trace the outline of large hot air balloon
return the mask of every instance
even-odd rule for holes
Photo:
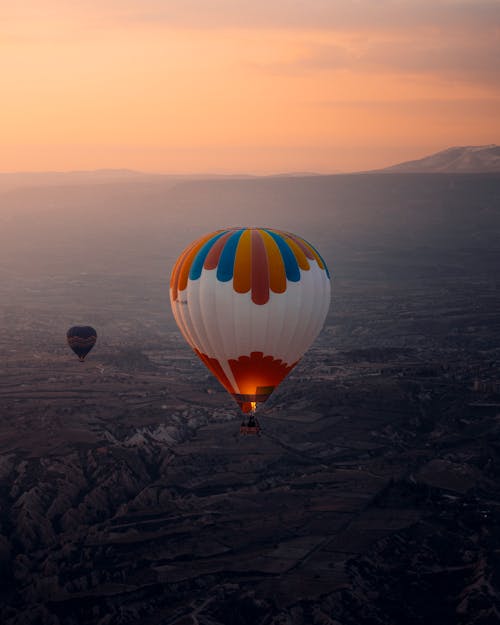
[[[321,330],[328,311],[330,300],[330,279],[326,264],[313,246],[297,235],[269,228],[232,228],[216,231],[200,238],[187,247],[179,257],[171,273],[170,296],[174,317],[185,339],[208,368],[234,398],[244,413],[251,413],[251,426],[255,423],[253,414],[258,403],[266,401],[272,392],[293,368]]]
[[[94,346],[97,338],[96,330],[90,326],[72,326],[67,332],[67,340],[68,344],[78,357],[81,362],[83,362],[86,356]]]

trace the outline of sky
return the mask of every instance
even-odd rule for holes
[[[21,3],[3,2],[0,7],[0,172],[125,168],[162,173],[255,173],[356,171],[376,168],[423,156],[451,146],[500,143],[500,0],[212,0],[25,0]]]

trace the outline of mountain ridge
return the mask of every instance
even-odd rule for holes
[[[47,171],[28,171],[0,172],[0,191],[15,188],[31,186],[70,186],[76,184],[96,184],[125,182],[154,181],[175,183],[206,180],[220,181],[225,180],[287,179],[302,178],[321,178],[340,175],[383,173],[440,173],[463,174],[500,173],[500,145],[489,144],[477,146],[453,146],[424,157],[394,164],[387,167],[368,170],[343,171],[333,170],[329,173],[309,171],[300,171],[280,172],[269,174],[227,173],[174,173],[146,172],[125,168],[103,168],[87,170]]]
[[[500,146],[495,144],[478,146],[454,146],[424,157],[400,163],[381,169],[373,170],[377,172],[392,173],[485,173],[500,172]]]

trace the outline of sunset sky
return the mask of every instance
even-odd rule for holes
[[[0,171],[34,171],[117,168],[169,173],[227,172],[270,173],[289,171],[351,171],[385,166],[452,146],[500,143],[500,0],[202,0],[27,0],[21,3],[3,2],[0,11]]]

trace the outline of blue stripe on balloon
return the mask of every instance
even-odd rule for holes
[[[314,250],[321,260],[325,269],[328,278],[330,278],[330,274],[326,263],[322,256],[321,255],[318,251],[311,243],[307,242],[310,247]]]
[[[236,252],[239,240],[243,232],[242,229],[233,233],[227,240],[223,248],[219,261],[217,269],[217,279],[222,282],[229,282],[233,277]]]
[[[206,242],[200,249],[193,260],[190,268],[189,275],[189,279],[194,280],[199,279],[201,274],[206,257],[214,244],[220,237],[227,233],[227,230],[224,230],[213,237]]]
[[[279,234],[267,229],[264,229],[274,240],[277,244],[284,262],[286,275],[287,279],[292,282],[296,282],[300,281],[300,270],[295,255],[290,247],[283,237]]]

